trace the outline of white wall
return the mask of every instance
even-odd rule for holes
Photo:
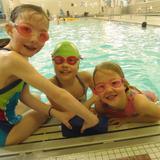
[[[60,13],[59,11],[61,7],[66,15],[66,13],[67,9],[69,11],[71,15],[81,15],[85,13],[83,12],[89,12],[89,14],[99,14],[97,13],[101,12],[101,4],[102,4],[101,0],[11,0],[2,0],[6,2],[9,1],[9,3],[14,3],[9,7],[14,7],[19,4],[27,3],[34,4],[38,5],[42,7],[46,10],[48,9],[52,15],[57,15]],[[71,3],[75,4],[73,5],[75,6],[71,6]]]

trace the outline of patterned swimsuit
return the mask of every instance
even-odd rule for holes
[[[16,115],[15,113],[15,109],[17,104],[20,97],[21,92],[23,89],[25,85],[25,81],[24,83],[23,81],[19,79],[15,81],[1,89],[0,90],[0,146],[6,145],[5,144],[6,139],[8,135],[8,134],[14,125],[18,123],[23,118],[19,115]],[[9,50],[4,48],[3,48],[5,50]]]

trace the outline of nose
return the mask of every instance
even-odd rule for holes
[[[65,60],[63,64],[61,65],[64,67],[68,67],[68,64],[66,60]]]
[[[35,32],[34,34],[33,32],[31,38],[30,36],[30,40],[33,44],[33,42],[38,42],[39,40],[39,34]]]
[[[107,84],[105,86],[105,90],[104,91],[105,93],[108,92],[112,91],[113,89],[111,85]]]

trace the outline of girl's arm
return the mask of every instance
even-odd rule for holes
[[[22,102],[29,107],[42,113],[46,115],[46,119],[50,113],[52,117],[53,116],[57,118],[58,120],[64,124],[69,128],[71,128],[71,126],[68,121],[69,121],[70,117],[68,114],[68,112],[61,112],[55,109],[51,109],[54,110],[49,113],[48,107],[52,107],[51,105],[41,102],[38,98],[31,94],[29,90],[29,86],[27,85],[26,85],[21,93],[20,101]],[[54,106],[53,108],[55,108]]]
[[[93,79],[91,73],[90,73],[86,71],[83,71],[78,73],[80,76],[81,77],[82,77],[86,85],[87,85],[92,91],[94,86]]]
[[[92,105],[96,103],[99,99],[99,97],[94,94],[93,94],[91,98],[89,98],[86,102],[82,103],[89,109],[90,109]]]
[[[91,89],[92,91],[94,87],[92,75],[88,72],[84,71],[83,71],[78,73],[81,77],[85,83],[85,85]],[[89,110],[93,104],[98,100],[98,97],[97,96],[93,94],[92,97],[90,97],[87,101],[83,103]]]
[[[47,96],[48,99],[51,105],[53,105],[56,110],[62,111],[66,111],[66,109],[59,105],[54,102],[56,101],[54,101],[49,97]],[[53,84],[57,86],[56,82],[55,81],[54,76],[53,78],[49,79]]]
[[[45,93],[49,97],[57,104],[63,107],[67,110],[73,112],[84,119],[86,121],[85,123],[85,127],[82,128],[83,131],[86,126],[86,128],[91,127],[97,124],[98,122],[98,118],[93,114],[89,111],[78,101],[69,93],[63,89],[60,88],[51,83],[50,81],[37,72],[31,64],[23,57],[17,53],[12,51],[9,55],[6,56],[5,68],[7,71],[9,76],[14,75],[19,78],[23,80],[29,84]],[[48,109],[45,109],[48,110],[50,108],[48,107],[47,107]],[[45,110],[43,111],[46,112]]]
[[[150,101],[147,97],[142,94],[137,94],[134,99],[134,104],[136,111],[139,115],[145,116],[149,115],[151,117],[158,119],[160,119],[160,105],[155,103],[155,102]]]

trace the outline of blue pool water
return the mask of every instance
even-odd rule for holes
[[[89,19],[82,19],[77,21],[62,23],[58,25],[51,23],[49,33],[50,31],[50,40],[46,44],[44,48],[38,54],[31,58],[32,63],[39,71],[41,73],[48,78],[53,76],[54,72],[51,61],[50,55],[56,43],[62,40],[67,39],[72,41],[77,44],[83,58],[85,59],[81,61],[80,68],[82,70],[87,70],[92,71],[95,65],[103,61],[114,61],[119,63],[123,69],[125,73],[127,79],[131,84],[136,86],[142,90],[153,90],[160,98],[160,55],[160,28],[148,26],[146,30],[142,29],[140,25],[136,24],[131,24],[116,22],[110,22],[101,20]]]

